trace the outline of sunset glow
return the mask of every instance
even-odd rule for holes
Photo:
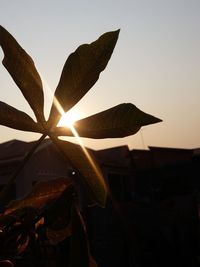
[[[71,128],[78,119],[80,119],[80,114],[77,114],[79,113],[74,111],[70,111],[66,113],[63,113],[63,114],[58,124],[59,127],[66,127]]]

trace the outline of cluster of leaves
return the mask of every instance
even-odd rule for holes
[[[69,267],[81,266],[88,267],[96,267],[96,264],[90,253],[86,230],[82,216],[77,206],[75,205],[76,201],[74,198],[76,197],[73,181],[62,178],[49,181],[43,181],[36,184],[33,188],[31,193],[21,200],[16,200],[11,202],[2,216],[0,216],[0,235],[1,245],[0,252],[1,258],[13,260],[19,255],[22,257],[31,249],[33,250],[29,252],[29,261],[34,260],[36,266],[41,265],[41,258],[49,258],[46,254],[42,255],[40,250],[42,242],[47,241],[50,246],[55,247],[68,238],[69,248],[68,257],[66,260]],[[48,262],[43,266],[48,266]],[[27,262],[26,264],[21,266],[27,266]],[[39,255],[42,257],[35,257]]]
[[[65,63],[57,88],[56,88],[52,105],[48,119],[46,120],[43,112],[44,106],[44,98],[42,81],[32,59],[19,44],[13,36],[4,28],[0,25],[0,44],[4,53],[3,64],[10,74],[35,114],[35,120],[25,113],[11,106],[6,103],[0,102],[0,124],[6,126],[19,130],[37,132],[43,134],[38,141],[37,146],[47,135],[68,160],[75,169],[79,177],[89,193],[93,202],[101,206],[105,206],[107,194],[107,190],[100,169],[96,166],[95,170],[87,159],[82,149],[78,146],[69,142],[59,140],[59,136],[73,136],[73,133],[70,128],[57,127],[57,124],[61,116],[57,104],[58,102],[64,112],[68,111],[88,92],[98,79],[101,72],[105,69],[112,54],[118,38],[119,30],[105,33],[96,40],[90,44],[84,44],[78,47],[68,58]],[[30,237],[29,230],[33,228],[35,234],[37,231],[37,224],[43,216],[45,219],[45,230],[50,242],[60,242],[60,238],[71,236],[72,251],[74,252],[75,247],[81,251],[86,251],[84,255],[80,253],[79,262],[83,255],[81,266],[95,266],[90,259],[86,242],[84,225],[77,207],[72,200],[71,187],[71,181],[67,186],[63,180],[59,192],[50,192],[48,188],[48,183],[43,186],[43,191],[35,189],[27,198],[10,204],[2,216],[0,222],[4,233],[12,234],[12,238],[16,238],[14,243],[16,251],[12,254],[20,253],[26,248]],[[134,105],[130,103],[124,103],[78,121],[75,123],[74,127],[80,137],[95,138],[95,139],[106,138],[117,138],[135,134],[142,126],[159,122],[161,120],[140,110]],[[65,225],[59,228],[55,214],[59,215],[56,211],[56,207],[60,207],[58,212],[62,212],[65,216],[61,218]],[[79,257],[75,256],[72,260],[71,266],[80,266],[73,262]],[[52,206],[48,203],[52,199],[56,200]],[[3,246],[6,252],[6,242]],[[81,246],[78,242],[82,242]]]
[[[83,181],[95,202],[101,206],[105,206],[106,196],[106,188],[102,180],[91,167],[90,163],[86,159],[84,153],[79,149],[68,142],[62,142],[57,137],[62,135],[71,136],[73,134],[69,128],[56,127],[61,115],[55,103],[59,103],[65,112],[69,111],[90,89],[98,79],[100,74],[105,68],[112,54],[118,38],[119,30],[105,33],[98,39],[90,44],[85,44],[78,47],[75,52],[70,55],[66,61],[57,87],[55,91],[54,98],[49,117],[46,122],[43,111],[44,105],[44,99],[42,81],[32,59],[18,43],[12,35],[0,25],[0,44],[4,53],[3,64],[10,74],[34,112],[37,122],[25,113],[5,103],[0,102],[0,124],[6,126],[20,130],[38,132],[43,134],[43,136],[49,136],[53,142],[58,146],[82,175]],[[122,137],[134,134],[139,130],[141,126],[159,122],[161,120],[145,113],[132,104],[121,104],[112,108],[76,122],[75,128],[80,137],[97,138],[111,138]]]

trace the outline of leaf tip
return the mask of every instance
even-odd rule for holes
[[[157,119],[157,122],[163,122],[163,120],[159,118],[155,118]]]
[[[116,38],[118,39],[119,35],[121,29],[120,28],[112,32],[116,34]]]
[[[161,119],[156,117],[149,114],[148,113],[148,117],[147,117],[145,122],[144,123],[144,127],[146,125],[158,123],[163,121]]]
[[[0,26],[0,33],[3,29],[4,31],[4,28],[1,24]]]

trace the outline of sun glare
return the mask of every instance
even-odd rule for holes
[[[75,121],[79,120],[80,119],[80,115],[76,112],[74,111],[70,111],[68,112],[63,114],[58,124],[59,127],[66,127],[70,128],[74,125]]]

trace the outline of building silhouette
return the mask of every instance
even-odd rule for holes
[[[79,188],[81,206],[86,223],[92,252],[100,267],[142,266],[199,266],[197,259],[199,255],[199,214],[198,210],[200,191],[200,149],[187,149],[156,147],[151,147],[147,150],[129,149],[127,145],[101,150],[88,149],[89,152],[98,163],[103,173],[105,181],[110,189],[106,208],[95,207],[88,207],[87,197],[83,187]],[[73,170],[69,163],[62,156],[49,139],[45,139],[35,152],[18,176],[10,191],[10,198],[21,198],[30,192],[34,184],[38,181],[60,178],[70,178]],[[13,140],[0,145],[0,183],[1,187],[5,185],[9,178],[31,148],[36,142],[25,142],[17,140]]]

